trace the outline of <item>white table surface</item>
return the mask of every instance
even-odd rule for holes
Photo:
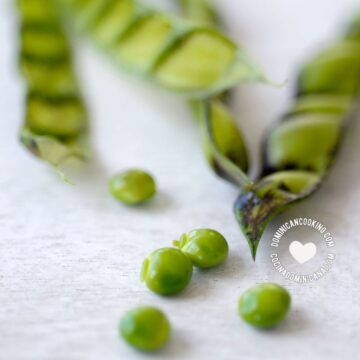
[[[0,360],[97,360],[140,359],[146,357],[134,351],[117,338],[117,325],[121,314],[130,307],[140,304],[154,304],[165,310],[173,325],[173,336],[169,346],[149,358],[172,359],[359,359],[360,286],[359,185],[360,122],[353,123],[345,138],[337,163],[321,190],[313,197],[280,216],[265,235],[255,265],[251,260],[247,246],[231,211],[238,190],[214,176],[205,164],[200,148],[197,128],[183,100],[124,75],[87,45],[80,45],[77,58],[86,96],[92,115],[92,137],[96,156],[93,162],[69,174],[77,186],[64,185],[52,171],[28,154],[17,142],[17,132],[21,123],[23,107],[23,89],[16,72],[15,21],[10,0],[0,0],[0,326]],[[290,79],[289,85],[280,90],[252,85],[238,87],[235,93],[235,109],[256,163],[260,139],[265,128],[279,116],[291,97],[293,80],[299,62],[321,43],[336,35],[356,7],[356,0],[291,0],[218,0],[222,15],[233,38],[240,42],[274,80]],[[169,245],[181,232],[200,227],[212,227],[223,233],[230,243],[231,253],[226,265],[205,273],[196,272],[188,290],[169,300],[150,293],[139,280],[139,271],[142,260],[150,250]],[[336,238],[338,258],[332,271],[320,282],[304,285],[287,282],[271,268],[267,244],[276,225],[290,218],[306,214],[328,224]],[[272,331],[258,332],[241,322],[236,313],[237,298],[245,288],[261,281],[274,281],[284,284],[292,292],[293,306],[287,321]],[[117,204],[107,192],[108,176],[120,169],[134,166],[148,169],[156,175],[160,190],[156,200],[141,208],[130,209]]]

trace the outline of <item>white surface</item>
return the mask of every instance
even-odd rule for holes
[[[92,360],[139,359],[145,357],[126,346],[117,336],[117,325],[120,315],[131,306],[144,303],[158,305],[168,313],[174,329],[171,344],[152,358],[175,359],[354,359],[359,358],[360,287],[359,184],[360,123],[353,123],[346,137],[338,161],[323,187],[315,196],[278,218],[263,239],[256,264],[251,261],[246,243],[232,215],[232,203],[237,194],[236,189],[215,177],[203,162],[197,129],[183,100],[134,80],[115,69],[90,47],[82,46],[77,56],[86,96],[92,111],[93,140],[97,160],[70,175],[78,183],[75,187],[64,185],[52,172],[22,149],[17,140],[22,110],[22,87],[15,70],[15,25],[10,1],[1,0],[0,9],[0,170],[0,360]],[[242,43],[274,80],[293,79],[297,65],[316,45],[337,33],[358,2],[354,0],[291,0],[224,0],[217,3],[233,37]],[[176,298],[165,299],[150,293],[139,280],[139,270],[143,257],[154,248],[168,245],[184,231],[199,227],[212,227],[222,232],[230,242],[231,254],[226,266],[204,273],[196,273],[188,289]],[[291,217],[304,215],[314,217],[330,227],[337,240],[338,259],[332,272],[319,282],[308,285],[287,284],[271,267],[267,245],[276,225]],[[284,283],[293,295],[293,308],[286,322],[274,331],[260,332],[249,329],[236,315],[237,300],[242,291],[255,283],[268,280]],[[255,160],[263,129],[284,110],[292,91],[291,84],[283,90],[248,85],[237,89],[235,101],[238,118],[245,132]],[[135,166],[146,168],[155,173],[160,189],[157,199],[143,208],[130,209],[117,204],[107,193],[107,176],[120,169]]]

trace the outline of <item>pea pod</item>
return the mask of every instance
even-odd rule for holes
[[[260,70],[236,44],[226,36],[212,27],[200,25],[196,23],[162,13],[147,7],[134,0],[58,0],[65,12],[77,27],[91,36],[101,48],[107,52],[115,62],[130,71],[163,87],[183,94],[187,96],[206,97],[220,92],[231,87],[241,81],[256,81],[263,82],[267,81]]]
[[[260,240],[267,225],[272,218],[293,204],[302,200],[314,193],[321,185],[333,162],[340,142],[346,120],[354,107],[360,88],[360,45],[359,41],[360,27],[354,23],[350,28],[347,35],[336,43],[323,50],[309,61],[302,69],[298,78],[297,93],[292,106],[285,116],[268,133],[263,148],[263,168],[259,180],[254,184],[245,187],[235,203],[235,215],[247,239],[254,259]]]
[[[38,157],[58,169],[62,162],[70,157],[85,158],[87,154],[86,138],[87,126],[87,116],[85,108],[72,67],[70,47],[57,15],[52,1],[46,0],[18,0],[17,4],[20,21],[20,32],[19,67],[26,84],[26,103],[25,120],[20,135],[21,140],[25,147]]]
[[[245,174],[248,169],[248,155],[246,146],[243,135],[237,127],[234,117],[228,105],[229,93],[224,94],[201,100],[197,99],[190,101],[195,115],[199,122],[203,147],[209,164],[218,175],[236,184],[238,183],[235,176],[222,168],[227,165],[235,169],[236,174],[240,174],[240,178],[246,178]],[[217,17],[215,12],[206,0],[179,0],[186,18],[215,27],[217,24]],[[208,111],[203,111],[208,104]]]

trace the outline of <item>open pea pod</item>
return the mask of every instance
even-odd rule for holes
[[[20,21],[19,44],[19,67],[26,84],[26,101],[25,120],[20,135],[22,143],[36,156],[55,167],[63,177],[58,167],[66,160],[72,157],[84,159],[88,156],[87,135],[87,114],[78,86],[71,62],[71,51],[66,37],[56,13],[53,2],[48,0],[18,0],[17,4]]]
[[[340,144],[345,122],[354,106],[360,89],[360,44],[356,40],[355,27],[351,25],[351,30],[346,37],[330,47],[322,51],[305,65],[299,75],[297,87],[298,92],[293,105],[283,119],[271,129],[267,135],[263,148],[263,166],[262,173],[258,182],[245,187],[235,203],[234,209],[236,217],[246,237],[254,260],[260,240],[267,225],[273,217],[286,209],[291,205],[304,199],[312,194],[321,186],[322,182],[335,158],[336,152]]]
[[[248,163],[247,150],[242,137],[234,123],[231,115],[226,107],[222,103],[215,99],[210,98],[197,102],[197,115],[199,119],[202,139],[204,148],[210,164],[214,170],[219,176],[241,188],[249,186],[253,183],[246,174]]]
[[[248,170],[248,154],[243,135],[236,125],[234,117],[228,105],[229,93],[225,93],[220,95],[201,100],[197,99],[191,101],[191,105],[198,120],[201,132],[201,138],[205,154],[209,164],[218,175],[231,182],[239,186],[239,181],[248,180],[245,174]],[[207,0],[180,0],[179,2],[186,18],[215,27],[217,24],[217,18],[216,13]],[[228,171],[230,167],[233,171]]]
[[[202,100],[196,100],[192,102],[193,107],[200,126],[202,144],[208,163],[218,176],[239,186],[242,186],[242,182],[235,179],[233,173],[230,173],[224,169],[224,163],[230,164],[238,169],[236,173],[243,172],[242,179],[247,178],[246,173],[249,167],[248,153],[244,138],[236,125],[232,114],[225,102],[217,98],[211,98]]]
[[[267,82],[261,71],[235,43],[226,36],[211,26],[206,26],[162,13],[147,7],[134,0],[58,0],[64,11],[77,27],[90,35],[102,49],[106,51],[116,62],[126,69],[163,87],[193,97],[206,97],[223,91],[242,81],[252,81]]]

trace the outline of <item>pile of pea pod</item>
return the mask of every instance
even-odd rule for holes
[[[71,48],[62,24],[65,20],[75,29],[86,35],[121,68],[166,89],[180,94],[189,100],[200,128],[204,150],[209,163],[217,174],[238,187],[240,194],[234,205],[235,216],[248,242],[254,259],[262,235],[271,219],[294,203],[306,198],[319,188],[333,161],[340,142],[345,120],[356,102],[360,84],[360,20],[353,21],[345,35],[308,61],[300,72],[293,104],[280,121],[268,132],[263,145],[263,168],[255,182],[248,177],[249,161],[245,142],[228,105],[229,91],[240,82],[270,83],[267,79],[241,48],[217,28],[217,16],[205,0],[179,0],[187,20],[155,10],[134,0],[17,0],[20,23],[19,30],[19,66],[26,84],[25,120],[21,132],[21,141],[32,153],[57,169],[70,157],[89,158],[88,131],[88,115],[72,65]]]

